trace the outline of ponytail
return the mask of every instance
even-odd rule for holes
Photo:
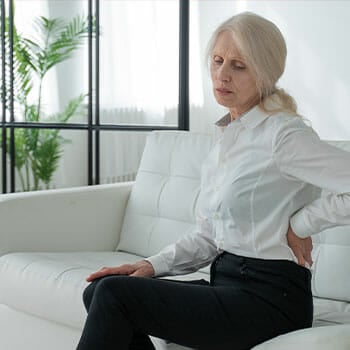
[[[297,105],[293,97],[287,93],[284,89],[280,88],[276,88],[273,92],[266,97],[261,99],[259,106],[264,112],[271,113],[286,112],[293,115],[298,116],[297,109]]]

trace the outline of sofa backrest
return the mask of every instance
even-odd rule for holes
[[[312,281],[313,295],[319,297],[333,299],[350,302],[350,226],[340,226],[326,230],[319,234],[312,236],[314,245],[313,254],[314,263],[312,267],[313,276]],[[327,141],[331,144],[337,147],[350,152],[350,141]]]
[[[192,231],[194,226],[196,201],[199,193],[200,183],[201,164],[211,149],[212,139],[209,135],[192,133],[184,131],[158,131],[152,133],[148,136],[141,162],[133,189],[127,207],[119,244],[117,249],[146,257],[154,254],[167,245],[176,241],[179,237]]]
[[[147,140],[136,181],[130,197],[123,225],[120,242],[117,249],[146,257],[154,254],[167,245],[173,243],[181,236],[193,230],[194,226],[196,201],[199,195],[201,164],[209,152],[213,142],[211,136],[189,132],[171,131],[158,131],[152,133]],[[343,226],[330,229],[319,234],[313,236],[314,246],[313,255],[314,263],[312,267],[313,273],[313,292],[315,296],[326,298],[350,301],[350,226]],[[328,142],[337,147],[350,151],[350,141]]]

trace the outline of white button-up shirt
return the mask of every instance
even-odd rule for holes
[[[157,275],[189,273],[209,264],[219,252],[224,251],[249,257],[268,259],[278,259],[297,260],[287,243],[286,235],[289,224],[297,235],[304,238],[334,226],[350,224],[350,153],[334,147],[321,140],[314,131],[303,122],[302,118],[282,113],[271,115],[262,111],[259,107],[255,107],[244,115],[231,122],[229,114],[216,123],[225,130],[203,164],[201,190],[198,202],[197,226],[195,232],[182,238],[176,243],[165,248],[158,254],[147,259],[151,262]],[[320,189],[326,189],[328,194],[318,198]]]

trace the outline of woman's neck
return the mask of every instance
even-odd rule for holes
[[[229,108],[229,112],[231,117],[231,121],[233,121],[239,118],[250,110],[254,107],[259,104],[260,100],[258,97],[252,101],[244,106]]]
[[[255,105],[251,105],[249,108],[241,109],[229,109],[229,112],[231,117],[231,121],[233,121],[239,118],[257,105],[258,104],[253,104]]]

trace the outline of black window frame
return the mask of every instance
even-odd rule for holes
[[[189,130],[189,17],[190,7],[189,0],[179,0],[179,77],[178,110],[178,127],[171,126],[151,125],[101,124],[99,113],[100,107],[99,92],[100,86],[99,67],[100,45],[99,41],[100,13],[100,0],[87,0],[88,4],[89,31],[88,36],[88,100],[87,123],[54,123],[32,122],[21,122],[15,121],[14,108],[13,67],[13,0],[9,0],[9,54],[9,78],[10,82],[9,121],[7,121],[7,114],[5,103],[5,88],[6,74],[5,61],[6,57],[5,36],[5,25],[6,11],[5,0],[1,0],[1,47],[2,63],[1,72],[2,118],[0,122],[2,137],[2,155],[1,159],[2,165],[2,193],[15,192],[16,185],[15,180],[15,128],[75,130],[85,130],[87,134],[88,165],[87,169],[88,177],[88,185],[100,185],[100,132],[105,130],[110,131],[142,131],[165,130]],[[10,177],[8,182],[8,153],[10,162],[9,169]],[[95,34],[93,34],[93,27],[95,21]],[[7,130],[9,130],[9,143],[7,139],[8,135]]]

